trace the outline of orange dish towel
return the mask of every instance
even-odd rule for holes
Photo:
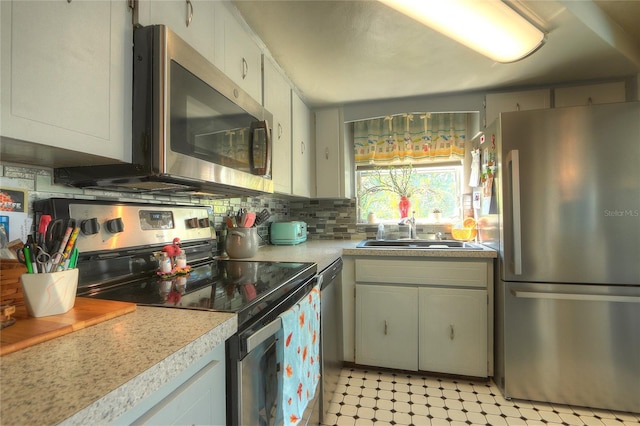
[[[282,323],[282,328],[278,337],[283,344],[278,344],[278,360],[281,367],[282,379],[279,384],[282,400],[278,408],[277,424],[296,425],[302,420],[303,414],[310,400],[314,398],[316,388],[320,378],[319,342],[320,338],[320,285],[312,289],[308,296],[280,316]]]

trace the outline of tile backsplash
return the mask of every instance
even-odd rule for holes
[[[267,224],[260,226],[258,231],[264,245],[269,241],[269,222],[277,221],[302,220],[309,224],[309,239],[362,239],[369,231],[360,225],[356,226],[356,200],[316,200],[298,199],[277,194],[248,197],[214,199],[201,196],[135,194],[75,188],[53,183],[52,170],[35,166],[0,164],[0,188],[27,190],[29,207],[37,200],[57,197],[87,199],[109,199],[127,202],[141,202],[153,204],[189,204],[211,206],[216,230],[220,241],[226,233],[226,227],[224,219],[228,212],[243,208],[258,212],[266,208],[271,215]]]
[[[169,194],[158,195],[121,193],[117,192],[74,188],[53,183],[52,170],[20,165],[1,165],[0,170],[0,188],[27,190],[29,207],[37,200],[57,197],[66,198],[91,199],[105,199],[126,202],[140,202],[154,204],[181,204],[202,205],[211,207],[215,227],[220,244],[226,234],[226,225],[224,219],[228,212],[243,208],[258,212],[266,208],[271,214],[270,221],[279,221],[290,220],[288,201],[271,196],[246,197],[214,199],[204,197]],[[265,244],[269,241],[269,228],[267,224],[259,227],[258,232]]]
[[[259,227],[258,232],[261,237],[261,244],[267,244],[269,240],[269,223],[276,221],[301,220],[308,224],[309,239],[330,240],[359,240],[376,237],[377,224],[357,224],[357,203],[355,199],[304,199],[276,194],[248,197],[214,199],[205,197],[169,194],[157,195],[124,193],[74,188],[53,183],[52,170],[36,167],[0,164],[0,188],[28,190],[30,207],[35,200],[57,197],[88,199],[108,199],[126,202],[143,202],[153,204],[184,204],[203,205],[211,207],[220,246],[226,234],[226,225],[224,219],[228,212],[244,208],[258,212],[266,208],[271,215],[267,223]],[[417,230],[419,238],[427,238],[438,232],[449,233],[445,225],[418,225]],[[408,227],[394,224],[385,224],[387,238],[401,238],[408,235]]]

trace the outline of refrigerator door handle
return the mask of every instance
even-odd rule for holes
[[[506,157],[507,166],[510,171],[510,175],[512,194],[512,210],[513,232],[513,251],[514,275],[522,275],[522,252],[521,229],[521,215],[520,192],[519,152],[519,150],[510,150]]]
[[[587,294],[581,293],[565,293],[545,292],[531,291],[511,290],[512,295],[518,298],[543,299],[560,300],[586,301],[609,302],[640,303],[640,297],[636,296],[614,295]]]

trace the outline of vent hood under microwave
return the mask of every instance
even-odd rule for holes
[[[273,193],[273,183],[271,178],[272,148],[270,135],[272,115],[205,58],[163,24],[134,29],[132,153],[132,162],[101,165],[58,168],[54,169],[54,182],[78,187],[129,192],[157,193],[169,191],[173,193],[201,193],[214,196],[235,196]]]

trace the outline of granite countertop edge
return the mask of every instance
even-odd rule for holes
[[[497,257],[497,251],[483,246],[482,250],[432,249],[428,250],[412,249],[400,249],[360,248],[356,247],[360,240],[324,240],[309,240],[297,245],[268,245],[260,247],[256,256],[245,260],[276,261],[316,262],[320,272],[341,256],[417,257],[422,258],[455,258],[459,259],[480,258],[488,259]]]
[[[138,306],[135,311],[45,342],[0,357],[0,373],[2,380],[0,391],[0,424],[63,424],[70,425],[103,424],[113,421],[184,371],[218,345],[223,343],[237,331],[237,316],[232,313]]]
[[[111,422],[127,412],[152,394],[215,348],[218,344],[222,344],[237,331],[237,316],[234,315],[192,342],[167,357],[158,363],[109,393],[94,403],[60,423],[62,425],[75,425],[102,424],[106,422]]]
[[[430,249],[426,250],[418,249],[401,249],[395,248],[391,249],[371,248],[345,248],[342,255],[359,256],[394,256],[411,257],[434,258],[455,258],[459,259],[478,258],[497,258],[497,251],[487,248],[479,250],[473,250],[465,249],[461,250],[453,249]]]

